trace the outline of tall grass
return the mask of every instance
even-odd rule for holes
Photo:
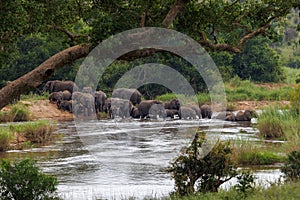
[[[21,123],[17,124],[10,124],[7,126],[1,126],[0,129],[0,151],[5,151],[11,149],[22,149],[26,147],[30,147],[32,145],[38,145],[36,146],[44,145],[50,142],[54,139],[55,139],[53,134],[52,134],[55,129],[55,127],[50,121],[44,120],[37,120],[39,121]]]
[[[299,140],[300,134],[300,115],[296,112],[292,110],[279,110],[279,108],[275,106],[274,106],[266,108],[258,118],[258,128],[262,137],[269,139],[279,138],[284,139],[289,141],[294,140]]]
[[[259,101],[264,100],[271,101],[286,100],[290,100],[290,94],[293,90],[293,88],[289,86],[284,86],[276,88],[271,90],[265,87],[257,85],[248,80],[242,80],[238,77],[234,77],[234,78],[227,82],[225,84],[226,99],[228,102],[241,101]],[[206,92],[201,93],[197,94],[197,100],[200,105],[206,103],[210,103],[211,101],[210,94]],[[170,100],[176,97],[174,93],[169,93],[156,97],[157,100],[165,101]]]
[[[21,136],[26,138],[26,141],[30,142],[32,144],[37,144],[42,145],[52,140],[53,136],[52,137],[52,133],[54,130],[54,126],[49,122],[51,121],[43,120],[39,120],[37,121],[24,123],[22,124],[12,124],[8,127],[11,132],[16,133],[19,137],[21,134]]]
[[[234,156],[237,160],[237,164],[241,166],[258,165],[269,165],[282,162],[285,160],[286,156],[277,153],[275,149],[279,150],[276,144],[269,145],[263,144],[265,145],[260,145],[256,143],[248,141],[236,141],[234,144]]]
[[[29,108],[25,105],[21,103],[16,103],[18,104],[12,104],[9,111],[7,112],[0,112],[0,122],[12,122],[29,121],[30,119],[30,117]]]
[[[11,138],[12,140],[12,134],[10,134],[9,130],[5,127],[1,127],[0,130],[0,151],[5,151],[9,149]]]
[[[176,196],[163,198],[166,200],[172,199],[173,200],[198,200],[202,199],[209,200],[225,200],[223,199],[232,200],[238,200],[242,199],[253,200],[262,200],[266,199],[270,200],[289,199],[300,199],[300,182],[298,181],[299,182],[294,182],[282,184],[273,184],[271,187],[267,188],[257,187],[250,193],[248,193],[246,197],[244,196],[238,191],[233,188],[228,191],[224,190],[221,190],[217,193],[198,193],[192,196],[180,197]],[[154,199],[156,198],[151,198]]]
[[[32,101],[39,100],[48,100],[49,94],[48,92],[45,92],[41,95],[39,95],[35,93],[30,92],[32,93],[30,93],[25,95],[21,95],[20,98],[20,100]]]

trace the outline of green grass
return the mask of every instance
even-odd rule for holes
[[[168,200],[168,199],[179,200],[198,200],[202,199],[207,200],[238,200],[242,199],[249,200],[276,200],[287,199],[292,200],[300,199],[300,182],[293,182],[291,183],[286,183],[282,185],[276,184],[275,184],[268,188],[267,189],[259,187],[255,189],[254,190],[253,192],[249,193],[245,196],[239,192],[233,189],[228,190],[230,191],[221,190],[217,193],[209,193],[203,194],[201,193],[186,197],[167,197],[163,199]]]
[[[9,129],[5,128],[1,127],[0,130],[0,151],[5,151],[9,149],[11,138],[12,140],[12,134],[7,130]]]
[[[25,105],[19,102],[20,103],[15,104],[12,104],[9,112],[0,112],[0,122],[12,122],[25,121],[29,121],[30,119],[30,115],[28,106]]]
[[[30,101],[43,100],[48,100],[49,94],[50,93],[46,92],[41,95],[36,94],[34,93],[30,93],[25,95],[21,95],[20,98],[20,100],[26,101]]]
[[[10,124],[6,126],[1,126],[0,129],[0,151],[5,151],[12,148],[13,149],[21,149],[30,147],[33,145],[38,145],[38,146],[46,144],[54,139],[53,132],[55,128],[55,127],[50,121],[44,120],[36,120],[38,121],[19,123],[21,124]],[[13,141],[15,145],[14,147],[11,147],[9,143]]]
[[[286,75],[286,79],[285,82],[289,84],[295,84],[295,80],[299,77],[296,76],[300,75],[300,68],[298,69],[291,68],[287,67],[283,67],[285,71]]]
[[[264,138],[271,139],[277,138],[282,139],[289,141],[295,140],[299,140],[300,134],[300,115],[293,111],[289,110],[285,110],[279,111],[279,107],[273,106],[266,108],[258,118],[258,127],[260,134],[260,136]]]
[[[292,86],[284,86],[276,88],[271,90],[265,87],[256,85],[248,80],[240,80],[237,76],[225,84],[225,89],[227,102],[244,101],[259,101],[263,100],[272,101],[286,100],[290,100],[290,95],[293,90]],[[200,105],[206,103],[210,103],[211,99],[209,93],[198,93],[197,96],[197,100]],[[156,99],[164,102],[172,99],[176,97],[174,93],[169,93],[156,97]],[[183,97],[183,99],[187,99],[187,97],[182,95],[178,95],[178,97]],[[185,102],[192,101],[194,100],[192,99],[188,100],[185,100]]]
[[[281,153],[281,146],[278,146],[278,144],[258,144],[254,142],[246,141],[237,141],[233,143],[234,147],[234,156],[238,165],[240,166],[259,165],[271,165],[277,163],[281,163],[285,161],[286,157],[285,155]]]

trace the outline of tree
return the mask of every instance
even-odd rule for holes
[[[18,37],[39,32],[43,34],[47,32],[61,37],[65,37],[70,47],[55,55],[55,59],[50,58],[39,66],[33,71],[8,85],[0,90],[0,109],[22,93],[26,92],[32,87],[36,87],[53,75],[55,71],[66,63],[70,63],[77,59],[85,57],[93,46],[112,35],[128,29],[147,26],[159,26],[173,29],[188,34],[206,48],[211,49],[239,53],[246,42],[258,35],[262,35],[272,38],[274,34],[272,24],[286,16],[292,7],[299,7],[299,0],[276,1],[272,0],[254,1],[249,0],[239,1],[212,0],[208,1],[186,0],[146,1],[138,0],[132,1],[118,0],[85,1],[77,0],[59,0],[45,1],[27,0],[23,1],[17,0],[12,1],[4,0],[0,2],[0,44],[1,55],[8,50],[11,43]],[[130,60],[142,56],[148,56],[159,51],[146,49],[133,52],[118,59]],[[91,28],[87,30],[88,35],[73,28],[80,20],[87,26]]]
[[[279,59],[279,55],[273,49],[269,47],[269,43],[267,39],[262,37],[258,37],[249,41],[248,41],[244,48],[242,52],[234,56],[232,63],[235,75],[236,73],[240,78],[245,79],[250,79],[255,81],[266,82],[277,82],[281,81],[285,78],[282,67],[280,65]]]
[[[57,189],[56,187],[58,183],[56,178],[45,174],[40,172],[39,168],[35,166],[35,162],[27,159],[22,161],[16,162],[13,164],[7,160],[2,160],[0,167],[0,191],[1,199],[6,200],[10,200],[12,199],[19,200],[17,199],[30,200],[59,199],[55,193]]]
[[[175,181],[175,185],[176,193],[181,196],[190,195],[195,193],[195,185],[197,182],[197,188],[196,192],[217,192],[220,185],[229,180],[236,175],[236,171],[235,162],[232,156],[232,149],[229,142],[224,142],[218,141],[213,148],[209,151],[207,155],[203,155],[203,153],[207,147],[206,134],[203,132],[196,132],[195,136],[190,146],[183,150],[179,156],[174,159],[166,170],[167,172],[171,173]]]

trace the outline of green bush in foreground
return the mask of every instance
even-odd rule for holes
[[[292,151],[288,156],[287,161],[286,161],[284,166],[283,166],[281,171],[284,173],[285,178],[289,181],[299,181],[300,179],[300,151]]]
[[[218,141],[212,149],[206,154],[204,152],[210,149],[207,143],[206,138],[206,134],[203,132],[196,132],[195,137],[190,146],[185,149],[170,165],[166,170],[167,172],[171,173],[175,181],[175,186],[176,192],[173,194],[181,196],[191,195],[197,192],[216,192],[221,184],[229,180],[236,175],[236,169],[232,154],[232,149],[229,142],[224,142]],[[197,190],[194,189],[196,183],[197,181]]]
[[[0,167],[0,199],[5,200],[35,200],[58,199],[56,192],[57,188],[56,187],[58,183],[56,177],[50,176],[40,172],[39,168],[36,166],[34,161],[27,159],[13,164],[7,160],[2,160]]]

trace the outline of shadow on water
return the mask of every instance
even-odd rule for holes
[[[161,173],[161,169],[168,166],[169,161],[173,159],[178,153],[180,149],[190,143],[197,129],[204,130],[214,136],[219,137],[223,140],[230,139],[238,139],[254,141],[259,140],[254,134],[258,132],[250,124],[242,123],[225,122],[223,128],[216,126],[222,121],[214,120],[182,121],[181,120],[171,121],[137,121],[135,120],[115,123],[117,122],[110,120],[98,121],[75,124],[75,122],[60,122],[56,133],[65,135],[61,140],[52,145],[41,148],[22,151],[11,151],[1,154],[1,157],[6,157],[10,159],[20,159],[27,156],[39,160],[39,164],[45,172],[57,176],[60,183],[58,189],[64,199],[94,199],[98,198],[111,199],[117,199],[135,196],[140,199],[146,196],[153,196],[160,197],[166,195],[173,190],[174,184],[169,174]],[[257,170],[257,173],[262,181],[268,178],[273,181],[281,174],[277,169],[267,170]],[[223,186],[225,188],[234,183],[234,180],[228,184]]]

